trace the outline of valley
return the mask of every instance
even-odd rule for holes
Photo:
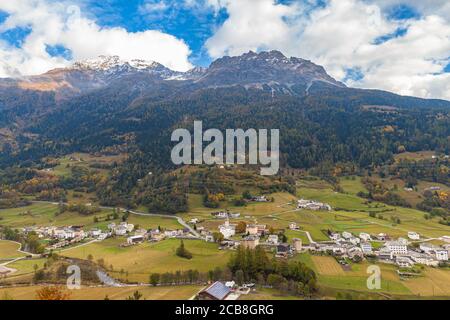
[[[227,299],[446,299],[450,296],[448,255],[450,247],[450,102],[395,95],[384,91],[351,88],[331,77],[324,68],[307,60],[286,56],[277,51],[250,52],[237,56],[219,58],[207,68],[198,68],[185,72],[173,71],[158,63],[103,56],[23,79],[0,79],[0,299],[36,299],[52,290],[71,299],[198,299],[211,297],[210,288],[216,286],[227,292]],[[202,121],[205,130],[215,128],[220,132],[233,128],[278,129],[280,133],[280,169],[276,175],[262,176],[259,165],[229,163],[178,165],[171,160],[171,135],[177,128],[192,132],[195,121]],[[68,267],[80,267],[81,287],[75,290],[67,290]],[[380,287],[371,290],[367,283],[373,267],[380,269]]]
[[[287,244],[298,238],[306,248],[299,253],[294,253],[289,260],[302,262],[317,273],[318,290],[316,294],[325,298],[338,298],[345,297],[378,299],[393,298],[442,297],[450,294],[450,290],[446,285],[450,272],[448,268],[422,267],[419,276],[411,278],[399,277],[396,265],[374,262],[381,267],[382,275],[381,289],[373,291],[366,288],[367,274],[365,269],[375,261],[354,262],[348,259],[349,265],[344,268],[332,254],[310,251],[307,247],[317,243],[330,243],[328,232],[349,232],[353,234],[367,233],[373,236],[383,233],[392,238],[407,238],[408,232],[414,231],[421,235],[421,241],[445,246],[446,242],[442,237],[450,235],[450,227],[440,224],[437,218],[425,219],[423,211],[386,204],[361,198],[357,195],[367,191],[361,176],[344,176],[337,179],[338,191],[335,184],[313,176],[294,177],[295,194],[287,192],[266,193],[269,202],[249,202],[242,206],[236,206],[235,199],[239,197],[239,193],[227,194],[214,210],[205,206],[202,194],[188,193],[188,211],[176,215],[204,236],[218,231],[224,219],[218,219],[210,214],[217,211],[239,212],[239,217],[229,219],[234,224],[241,222],[263,224],[275,234],[283,235]],[[137,290],[148,298],[188,299],[194,294],[189,288],[199,290],[203,287],[198,283],[193,286],[165,286],[154,288],[149,284],[151,275],[192,270],[206,274],[216,268],[224,268],[233,254],[233,249],[220,249],[221,245],[201,239],[189,239],[192,235],[183,237],[186,248],[192,253],[193,258],[188,260],[177,257],[175,253],[180,241],[173,237],[155,242],[144,242],[129,246],[123,246],[128,236],[115,235],[104,240],[90,240],[90,236],[78,243],[52,251],[64,259],[77,259],[93,261],[106,271],[110,276],[127,285],[122,288],[107,288],[85,287],[72,293],[72,299],[106,296],[111,299],[119,299]],[[120,224],[127,209],[121,209],[118,218],[108,217],[119,209],[105,208],[92,214],[82,215],[76,212],[57,213],[61,205],[56,202],[39,201],[22,207],[0,210],[0,226],[17,229],[28,228],[81,226],[86,232],[98,229],[106,233],[110,224]],[[5,241],[0,241],[0,256],[3,261],[13,261],[3,265],[15,271],[0,280],[0,296],[4,295],[19,299],[32,299],[32,292],[37,289],[34,278],[37,271],[44,267],[45,257],[25,257],[25,253],[18,252],[19,245]],[[182,230],[183,226],[172,216],[153,216],[142,208],[131,210],[126,219],[127,223],[134,225],[134,230]],[[332,211],[299,210],[295,203],[302,198],[330,204]],[[242,295],[240,299],[253,299],[260,295],[269,298],[290,298],[286,294],[274,289],[268,290],[262,287],[247,295]],[[230,177],[217,180],[230,185],[238,186],[236,190],[256,192],[259,187],[246,184],[242,189],[238,185],[244,180],[234,180]],[[88,194],[78,191],[81,195],[67,200],[83,204],[90,197],[91,207],[99,204],[94,194]],[[417,192],[421,193],[430,186],[429,182],[419,180]],[[379,177],[378,181],[388,185],[399,181]],[[48,174],[65,177],[70,171],[62,175],[58,169]],[[238,168],[230,169],[234,175],[245,174]],[[371,242],[374,248],[383,246],[383,242]],[[170,294],[176,288],[182,288],[179,295]],[[10,284],[19,284],[23,289],[16,287],[8,289]],[[382,214],[383,218],[372,217],[370,213]],[[232,236],[232,241],[240,241],[241,236]],[[299,229],[291,229],[290,224],[295,224]],[[49,241],[43,238],[40,242],[44,245]],[[446,186],[442,185],[443,190],[448,191]],[[399,224],[392,217],[400,219]],[[190,169],[192,174],[198,170]]]

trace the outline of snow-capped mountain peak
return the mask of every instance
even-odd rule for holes
[[[102,55],[97,58],[84,60],[76,62],[72,65],[72,69],[86,70],[97,71],[102,71],[104,72],[119,68],[131,68],[141,70],[156,68],[162,65],[158,63],[153,61],[148,61],[139,59],[125,60],[122,59],[118,56],[110,56]]]

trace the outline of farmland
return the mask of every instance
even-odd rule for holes
[[[123,248],[118,246],[125,241],[121,239],[109,239],[102,242],[88,245],[71,250],[64,251],[63,256],[85,259],[90,254],[96,259],[104,259],[107,266],[112,265],[114,270],[111,275],[120,279],[132,282],[141,282],[148,283],[150,273],[159,273],[180,271],[191,269],[206,272],[213,269],[218,266],[223,267],[228,260],[230,252],[224,251],[219,251],[214,243],[207,243],[199,240],[185,241],[186,248],[193,254],[193,258],[189,260],[175,256],[175,250],[180,244],[180,240],[167,240],[157,243],[145,243],[131,247]],[[123,269],[126,273],[119,271]]]
[[[20,244],[18,244],[14,242],[6,241],[1,241],[0,239],[0,260],[8,259],[12,259],[24,256],[24,254],[17,251],[20,249]]]
[[[298,179],[297,184],[297,195],[281,192],[270,194],[274,201],[259,203],[251,202],[242,207],[235,207],[233,201],[239,194],[229,196],[220,203],[220,208],[214,209],[204,207],[201,194],[189,194],[189,211],[177,215],[187,221],[195,217],[201,221],[196,224],[214,232],[223,221],[212,216],[211,211],[228,210],[241,213],[239,218],[231,219],[232,224],[242,220],[248,223],[258,222],[272,227],[276,230],[283,230],[289,242],[294,238],[300,238],[304,245],[310,244],[305,232],[309,232],[314,241],[329,241],[325,231],[330,230],[339,232],[348,231],[353,233],[366,232],[371,234],[386,233],[393,237],[405,237],[408,231],[416,231],[424,237],[436,238],[450,233],[450,227],[439,224],[436,219],[425,220],[423,212],[415,209],[392,206],[358,197],[358,192],[366,191],[360,177],[345,177],[340,180],[341,192],[336,192],[329,183],[318,179]],[[125,282],[143,284],[148,283],[150,274],[191,270],[206,272],[217,267],[225,267],[232,252],[218,249],[217,244],[196,240],[185,240],[186,247],[194,256],[189,260],[176,256],[175,251],[181,240],[171,239],[155,243],[147,242],[129,247],[121,247],[126,238],[118,237],[65,249],[58,254],[71,258],[86,259],[91,255],[94,262],[102,258],[110,276]],[[449,295],[449,270],[425,268],[419,277],[401,280],[395,266],[379,264],[382,272],[381,290],[367,290],[367,272],[368,262],[354,263],[344,269],[333,257],[312,255],[302,252],[293,258],[304,263],[316,272],[321,293],[326,297],[335,298],[337,292],[350,292],[367,295],[379,293],[397,297],[428,297]],[[71,212],[57,214],[58,206],[50,203],[35,203],[26,207],[0,210],[0,224],[15,228],[51,225],[57,226],[82,225],[87,229],[97,227],[105,230],[109,222],[119,223],[121,219],[108,220],[102,219],[111,213],[112,209],[103,209],[97,214],[86,216]],[[183,228],[174,217],[147,216],[130,214],[127,222],[144,229],[155,229],[159,227],[170,230]],[[84,288],[72,294],[73,299],[101,299],[107,294],[110,299],[123,299],[132,294],[133,288]],[[170,287],[164,288],[137,287],[147,299],[184,299],[200,288],[194,286],[182,286],[179,292]],[[8,277],[7,281],[31,281],[35,266],[42,269],[45,259],[16,261],[7,266],[17,271]],[[330,204],[336,210],[326,211],[298,210],[295,203],[298,198],[310,199]],[[294,299],[295,297],[279,294],[276,290],[263,289],[242,299]],[[0,242],[0,258],[11,258],[22,256],[17,251],[18,245],[12,243]],[[33,299],[36,287],[8,289],[8,294],[19,299]],[[289,230],[288,225],[294,221],[301,230]],[[430,183],[420,182],[419,189],[429,187]],[[382,215],[383,219],[370,216],[371,212]],[[393,223],[391,217],[399,218],[401,223]],[[100,218],[94,223],[94,216]],[[147,210],[141,206],[140,211]]]
[[[142,299],[151,300],[187,300],[198,292],[203,287],[199,286],[188,286],[166,287],[135,286],[137,287],[117,287],[113,288],[109,287],[83,287],[78,290],[70,290],[70,300],[102,300],[106,297],[111,300],[123,300],[132,295],[135,291],[139,291],[142,295]],[[36,299],[36,291],[40,289],[40,286],[29,286],[23,287],[4,288],[0,289],[0,300],[7,298],[17,300],[32,300]]]
[[[0,210],[0,225],[6,226],[14,228],[19,228],[29,226],[61,226],[80,225],[86,228],[98,228],[105,229],[108,223],[114,222],[118,223],[120,219],[104,221],[104,217],[113,211],[110,209],[103,209],[99,212],[92,215],[83,215],[72,212],[65,212],[61,214],[57,214],[58,208],[57,204],[47,203],[34,203],[25,207]],[[174,229],[181,228],[176,219],[170,218],[150,216],[144,216],[130,215],[129,222],[144,228],[156,228],[160,226],[163,228]],[[98,222],[94,222],[94,216],[100,219]]]

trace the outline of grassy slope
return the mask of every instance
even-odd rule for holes
[[[178,270],[182,270],[195,269],[201,272],[205,272],[215,268],[217,266],[223,266],[227,263],[230,252],[218,250],[216,244],[199,241],[185,241],[185,247],[194,255],[191,260],[184,259],[176,256],[175,251],[181,241],[173,239],[167,240],[157,243],[145,243],[131,247],[124,248],[118,247],[125,239],[109,239],[102,242],[92,244],[63,252],[65,256],[85,259],[91,253],[95,259],[103,258],[108,267],[111,263],[116,271],[112,273],[113,276],[131,281],[142,282],[148,282],[149,276],[152,273],[174,272]],[[128,272],[128,278],[119,272],[122,269]]]
[[[110,300],[124,300],[131,295],[137,290],[143,295],[142,299],[151,300],[187,300],[198,292],[203,287],[197,286],[158,287],[127,287],[119,288],[101,287],[89,288],[83,287],[79,290],[72,290],[70,298],[72,300],[102,300],[107,295]],[[29,286],[27,287],[22,287],[6,288],[0,289],[0,300],[6,296],[11,297],[16,300],[32,300],[36,299],[36,291],[42,287],[36,286]]]
[[[20,245],[16,243],[8,241],[4,241],[0,240],[0,259],[11,259],[21,257],[25,255],[17,251],[20,249]]]
[[[83,225],[88,230],[95,227],[106,229],[107,224],[114,221],[103,221],[103,217],[112,212],[109,210],[103,210],[95,215],[85,216],[76,213],[66,212],[57,216],[55,215],[58,210],[57,205],[46,203],[36,203],[26,207],[0,210],[0,225],[18,228],[28,226],[47,226],[51,225],[56,226]],[[168,229],[179,229],[183,227],[175,219],[159,217],[130,215],[128,222],[144,228],[155,228],[159,226]],[[94,223],[94,216],[100,217],[101,222]],[[121,220],[115,220],[116,223]]]

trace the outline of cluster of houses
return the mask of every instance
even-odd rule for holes
[[[211,215],[217,219],[223,219],[238,218],[240,217],[240,213],[234,213],[227,211],[221,211],[217,212],[212,212]]]
[[[75,226],[57,227],[52,226],[48,227],[26,227],[22,229],[23,234],[27,234],[33,232],[38,235],[38,237],[42,239],[46,238],[64,240],[78,238],[85,238],[88,234],[84,231],[82,226]]]
[[[167,230],[163,230],[157,229],[151,230],[139,229],[134,231],[134,235],[127,237],[127,241],[126,246],[133,245],[144,242],[144,241],[157,242],[161,241],[165,239],[175,238],[184,239],[189,239],[194,238],[190,233],[189,229]]]
[[[303,209],[317,211],[331,211],[332,209],[330,205],[325,203],[318,202],[313,200],[309,200],[301,199],[299,200],[298,201],[297,208],[299,209]]]
[[[260,237],[268,233],[267,225],[263,224],[248,224],[246,225],[245,234],[248,236],[256,236]],[[218,227],[219,231],[224,237],[224,239],[229,239],[233,237],[236,233],[236,224],[231,224],[229,220],[227,219],[224,224],[223,224]]]
[[[169,238],[193,238],[188,229],[172,230],[162,230],[158,229],[152,230],[140,229],[136,229],[134,225],[126,222],[117,223],[112,223],[108,224],[106,232],[98,228],[94,228],[88,231],[84,231],[83,226],[69,226],[59,227],[51,226],[35,227],[37,226],[26,227],[21,230],[24,234],[34,233],[41,239],[49,239],[51,244],[45,250],[53,250],[61,248],[81,242],[87,238],[101,241],[113,236],[127,236],[126,245],[131,245],[147,241],[157,242]]]
[[[22,229],[23,234],[28,234],[33,232],[41,239],[48,239],[53,240],[51,245],[46,248],[48,250],[52,250],[68,246],[82,241],[86,238],[90,236],[90,233],[84,231],[82,226],[74,226],[56,227],[52,226],[46,227],[37,227],[33,226],[31,227],[26,227]]]
[[[348,257],[353,260],[357,255],[360,258],[368,256],[376,258],[381,262],[395,264],[401,267],[411,267],[416,264],[420,264],[430,266],[439,266],[441,262],[447,262],[450,245],[438,246],[425,242],[420,243],[418,246],[411,246],[410,240],[416,241],[420,239],[420,235],[415,232],[408,232],[408,236],[409,240],[404,238],[399,238],[395,240],[391,240],[389,236],[383,233],[373,236],[367,233],[360,233],[356,236],[349,232],[345,231],[341,233],[330,232],[329,237],[331,241],[311,244],[305,248],[311,251],[331,253],[336,256]],[[376,250],[372,247],[372,242],[376,242],[381,244],[380,248]]]
[[[408,240],[401,238],[399,240],[386,242],[384,247],[381,248],[377,253],[378,259],[383,262],[396,264],[400,267],[406,268],[407,267],[412,267],[416,264],[438,267],[441,262],[447,262],[448,260],[450,246],[447,245],[443,247],[434,245],[426,242],[420,243],[418,248],[410,248]]]
[[[232,237],[236,235],[236,224],[231,224],[228,219],[226,222],[218,227],[220,233],[224,236],[224,240],[220,244],[220,249],[235,249],[239,246],[250,249],[254,249],[258,246],[262,246],[269,250],[275,251],[277,257],[288,257],[302,250],[302,243],[301,239],[293,238],[291,244],[281,242],[279,234],[270,234],[269,228],[264,224],[247,224],[242,237],[238,239],[232,239]],[[297,225],[291,224],[291,227],[298,231]]]
[[[262,195],[260,196],[254,196],[249,200],[252,202],[269,202],[269,200],[266,196]]]

